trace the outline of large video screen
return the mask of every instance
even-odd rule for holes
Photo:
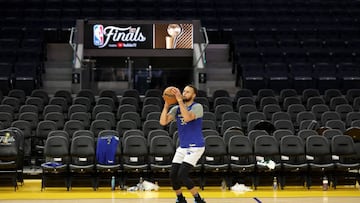
[[[193,49],[193,25],[191,24],[172,23],[166,24],[109,24],[92,23],[90,24],[85,24],[84,35],[84,47],[87,49]]]

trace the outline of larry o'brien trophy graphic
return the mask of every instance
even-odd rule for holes
[[[177,24],[169,24],[167,29],[167,33],[171,36],[167,36],[165,37],[166,43],[166,49],[175,49],[176,47],[177,42],[178,38],[182,33],[183,30],[182,29],[181,25]]]
[[[193,25],[191,24],[187,24],[172,23],[168,24],[155,24],[155,47],[153,48],[168,49],[192,49],[193,47]]]

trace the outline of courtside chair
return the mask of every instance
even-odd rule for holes
[[[291,178],[296,180],[300,185],[304,185],[307,179],[307,173],[308,165],[306,161],[305,154],[305,146],[304,142],[302,138],[298,136],[286,135],[279,140],[281,160],[281,174],[280,185],[283,190],[286,185],[286,180]]]

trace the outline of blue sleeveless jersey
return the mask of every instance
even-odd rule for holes
[[[180,145],[180,147],[184,148],[195,147],[204,147],[204,140],[202,132],[202,118],[198,118],[187,123],[183,121],[183,119],[180,112],[180,108],[177,109],[176,120],[178,128],[178,134]],[[194,103],[187,107],[188,111],[190,111],[192,107],[192,106],[197,103]]]
[[[117,147],[119,143],[119,138],[115,136],[108,136],[104,137],[99,137],[97,143],[96,154],[97,162],[100,164],[111,165],[116,164],[115,156],[116,154]]]

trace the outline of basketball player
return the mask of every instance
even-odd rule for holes
[[[176,203],[188,203],[182,193],[181,187],[182,183],[184,184],[194,197],[196,203],[205,203],[204,199],[201,198],[193,182],[189,177],[189,173],[205,151],[204,140],[202,133],[202,126],[203,108],[201,104],[193,102],[198,90],[193,85],[188,85],[183,89],[182,95],[178,88],[173,88],[172,91],[178,101],[178,105],[176,105],[169,110],[169,105],[166,100],[160,117],[160,124],[164,126],[166,125],[175,119],[177,123],[178,128],[179,146],[176,151],[172,163],[172,168],[170,174],[173,189],[177,196]]]

